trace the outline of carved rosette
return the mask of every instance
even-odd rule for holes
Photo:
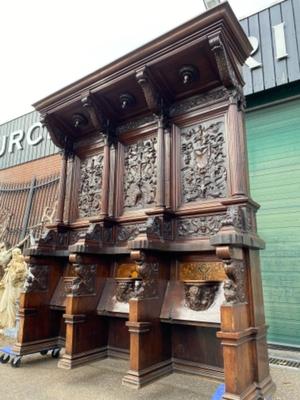
[[[155,202],[156,187],[157,181],[157,169],[156,165],[157,151],[157,141],[156,137],[142,140],[135,143],[127,145],[125,149],[125,159],[124,164],[125,168],[124,175],[124,210],[129,210],[134,209],[151,207]]]
[[[96,295],[96,276],[97,266],[93,264],[85,264],[77,263],[73,264],[75,277],[73,278],[72,283],[68,282],[65,286],[65,290],[66,294],[74,296],[79,296]],[[78,261],[80,262],[80,257]]]
[[[227,193],[227,179],[226,156],[224,133],[224,120],[214,121],[188,127],[181,130],[181,171],[182,193],[182,201],[186,203],[203,200],[226,197]]]
[[[102,176],[103,172],[103,154],[99,154],[94,156],[87,158],[81,161],[80,170],[80,186],[78,202],[79,217],[86,217],[95,215],[99,214],[101,205]]]
[[[224,293],[227,304],[232,304],[243,303],[247,302],[246,283],[246,270],[244,262],[240,260],[230,259],[228,260],[224,260],[224,269],[228,279],[225,280],[224,287]]]
[[[24,293],[39,292],[43,292],[48,290],[49,274],[49,266],[47,265],[29,264],[28,267],[28,273],[24,286]]]

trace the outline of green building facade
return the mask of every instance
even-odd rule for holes
[[[257,214],[258,230],[260,235],[266,242],[266,249],[261,252],[262,271],[266,316],[269,327],[268,341],[272,343],[300,347],[300,200],[300,84],[298,96],[289,97],[292,87],[281,88],[281,93],[285,92],[285,96],[279,100],[278,93],[271,93],[262,100],[259,95],[248,100],[249,105],[246,116],[248,143],[250,180],[252,196],[261,206]]]

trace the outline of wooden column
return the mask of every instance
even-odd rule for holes
[[[142,281],[139,293],[136,293],[134,298],[129,300],[129,321],[125,324],[128,326],[130,335],[130,369],[124,377],[122,382],[127,385],[138,388],[172,371],[171,352],[169,348],[170,339],[168,333],[161,324],[159,319],[163,298],[162,294],[163,292],[162,287],[158,280],[162,279],[160,266],[156,259],[149,253],[137,250],[131,252],[131,258],[137,263],[137,271]]]
[[[27,280],[25,287],[20,297],[19,314],[19,326],[17,340],[13,348],[14,352],[20,355],[31,354],[34,352],[39,352],[44,350],[48,350],[61,345],[60,340],[60,330],[61,324],[57,317],[50,308],[50,301],[52,297],[59,280],[62,268],[62,262],[52,257],[44,257],[26,256],[26,260],[30,274],[30,279]]]
[[[109,183],[109,198],[108,215],[110,216],[114,216],[115,202],[115,187],[116,167],[116,148],[117,144],[113,141],[110,147],[110,162]]]
[[[164,208],[165,206],[165,168],[165,161],[164,138],[164,118],[161,114],[158,118],[158,124],[157,143],[158,147],[157,154],[157,182],[156,205],[157,208]]]
[[[99,264],[99,257],[93,256],[70,254],[69,259],[73,266],[75,273],[75,277],[68,277],[73,279],[66,297],[66,310],[64,316],[66,327],[66,349],[65,353],[60,360],[58,365],[60,368],[69,369],[92,360],[106,357],[107,351],[107,325],[104,319],[97,316],[96,312],[99,296],[101,295],[104,285],[104,279],[107,275],[108,271],[107,265],[103,263]]]
[[[216,254],[223,260],[227,279],[224,284],[225,303],[221,307],[221,331],[216,334],[220,338],[223,347],[225,386],[225,393],[222,400],[269,398],[274,391],[275,387],[271,379],[269,372],[266,338],[265,339],[266,328],[264,324],[262,296],[259,289],[260,285],[256,286],[259,280],[255,262],[251,266],[247,263],[248,257],[248,250],[229,246],[219,246]]]
[[[60,179],[58,195],[58,202],[56,219],[56,223],[60,223],[59,224],[63,223],[64,219],[64,211],[65,193],[66,189],[67,171],[67,166],[68,156],[69,154],[66,148],[65,148],[62,153],[61,168],[60,175]]]
[[[171,134],[170,129],[169,127],[165,129],[164,138],[164,147],[165,153],[164,157],[165,165],[164,169],[165,169],[164,179],[165,195],[165,205],[167,209],[171,209],[171,158],[172,160],[171,153]]]
[[[246,141],[243,123],[243,118],[242,113],[239,108],[241,107],[241,101],[242,101],[236,91],[232,91],[230,95],[230,102],[227,115],[228,137],[228,154],[230,154],[229,160],[230,168],[231,192],[231,196],[235,197],[238,196],[248,195],[248,180],[247,176],[248,172],[247,167]]]
[[[101,206],[101,216],[105,218],[108,214],[108,209],[109,191],[110,169],[110,155],[109,136],[105,134],[104,155],[103,176],[102,181],[102,185]]]

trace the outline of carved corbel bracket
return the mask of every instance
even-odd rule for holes
[[[164,100],[162,95],[159,91],[157,87],[154,83],[152,78],[150,76],[149,72],[146,67],[144,67],[136,71],[136,78],[138,83],[141,87],[143,91],[146,102],[149,110],[155,114],[160,115],[164,113]]]
[[[157,289],[159,268],[159,264],[156,262],[149,261],[146,253],[142,251],[136,250],[138,251],[131,251],[130,257],[136,264],[136,270],[138,274],[138,278],[141,280],[137,286],[136,285],[134,297],[140,299],[148,298],[152,298],[157,296]]]
[[[64,151],[68,157],[72,152],[72,143],[69,137],[70,135],[70,128],[62,121],[57,117],[53,115],[47,113],[42,115],[41,116],[40,121],[42,126],[46,127],[54,144],[58,147],[64,150]]]
[[[103,112],[94,96],[89,92],[82,94],[81,98],[81,102],[82,106],[87,112],[89,116],[91,122],[95,130],[100,130],[98,131],[106,130],[107,124],[107,120],[105,117]]]
[[[246,282],[247,278],[245,261],[244,260],[243,253],[242,249],[232,247],[228,246],[221,246],[216,248],[216,253],[219,258],[223,260],[224,266],[224,270],[226,274],[227,278],[224,283],[224,293],[226,301],[225,304],[228,305],[246,303],[247,301],[247,287]]]
[[[148,249],[160,247],[165,244],[163,243],[173,239],[173,221],[172,214],[162,214],[160,215],[150,215],[145,223],[137,227],[138,234],[134,239],[130,241],[129,246],[133,249]]]
[[[86,232],[79,233],[79,237],[76,243],[69,247],[70,252],[80,252],[88,250],[90,251],[93,249],[98,250],[104,247],[104,246],[113,244],[113,222],[109,220],[110,221],[104,221],[97,223],[92,223],[89,227]]]
[[[28,273],[24,286],[24,293],[40,292],[44,292],[48,290],[49,276],[49,265],[29,264],[28,267]]]
[[[237,84],[233,69],[231,64],[229,60],[223,43],[220,34],[209,38],[209,45],[213,54],[215,58],[218,70],[221,80],[223,84],[226,88],[231,88],[236,86]]]
[[[69,260],[73,265],[74,277],[72,277],[71,282],[69,280],[65,282],[65,291],[67,295],[76,296],[88,296],[96,294],[96,279],[97,265],[93,264],[85,264],[82,257],[77,254],[70,254]]]
[[[227,93],[230,104],[237,104],[239,110],[244,110],[246,105],[242,87],[244,83],[241,75],[238,71],[234,69],[228,55],[220,35],[217,35],[209,38],[209,45],[213,54],[215,58],[220,78],[224,86],[228,89],[228,93]]]
[[[252,211],[247,206],[228,206],[225,217],[222,220],[218,232],[210,238],[210,244],[215,247],[225,245],[232,245],[230,246],[260,249],[264,248],[264,243],[257,234],[252,219]]]
[[[69,240],[69,235],[62,225],[62,227],[58,226],[57,229],[46,229],[42,236],[37,240],[34,243],[26,252],[28,254],[37,254],[49,251],[54,252],[52,251],[67,249]]]

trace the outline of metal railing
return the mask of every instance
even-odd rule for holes
[[[16,183],[0,183],[0,241],[4,241],[10,246],[15,245],[24,239],[30,231],[36,238],[41,235],[43,228],[42,221],[45,216],[45,211],[48,207],[53,209],[56,199],[59,180],[59,176],[55,176],[51,175],[39,180],[34,176],[30,182]]]

